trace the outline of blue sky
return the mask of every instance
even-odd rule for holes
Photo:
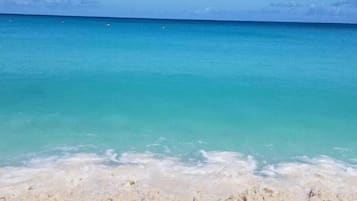
[[[123,17],[171,18],[198,19],[232,20],[294,21],[315,22],[342,22],[357,23],[357,0],[248,0],[151,0],[0,0],[0,13],[46,14],[65,15],[100,16]]]

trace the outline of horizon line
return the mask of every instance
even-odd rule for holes
[[[349,22],[322,22],[300,21],[294,21],[272,20],[234,20],[226,19],[228,20],[222,19],[203,19],[181,18],[166,18],[144,17],[136,17],[114,16],[104,16],[82,15],[71,15],[45,14],[41,14],[21,13],[0,13],[0,16],[8,15],[23,16],[45,17],[49,17],[80,18],[87,18],[108,19],[129,20],[156,21],[160,21],[193,22],[197,22],[220,23],[248,23],[271,24],[290,24],[319,25],[338,25],[357,26],[357,23]]]

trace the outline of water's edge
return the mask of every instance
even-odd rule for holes
[[[202,151],[203,161],[190,164],[182,162],[176,158],[171,157],[159,158],[150,153],[125,153],[118,155],[112,150],[108,150],[106,154],[102,156],[95,154],[77,154],[59,158],[50,158],[33,160],[25,166],[19,167],[0,167],[0,198],[11,200],[115,200],[141,199],[150,200],[281,200],[293,200],[297,201],[310,200],[339,200],[352,201],[357,199],[357,167],[325,157],[311,159],[305,157],[305,162],[296,162],[273,164],[267,164],[260,168],[257,161],[252,156],[244,156],[238,153],[230,152],[208,152]]]

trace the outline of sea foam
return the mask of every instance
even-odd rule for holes
[[[128,153],[118,154],[112,150],[108,150],[105,155],[89,154],[75,154],[64,157],[53,157],[45,159],[38,159],[30,161],[26,166],[8,167],[0,167],[0,199],[7,200],[93,200],[243,200],[294,200],[298,201],[309,200],[344,200],[348,201],[357,200],[357,169],[355,165],[343,163],[324,156],[317,158],[306,158],[301,162],[280,163],[261,166],[253,157],[233,152],[201,152],[203,160],[194,164],[183,162],[177,158],[171,157],[157,157],[152,153]]]

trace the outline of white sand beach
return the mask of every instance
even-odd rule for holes
[[[325,200],[334,201],[357,201],[357,170],[353,167],[349,167],[328,158],[311,159],[311,163],[290,163],[271,165],[258,169],[255,159],[248,157],[243,157],[236,153],[224,152],[205,152],[206,162],[201,164],[188,165],[173,158],[158,159],[149,154],[134,154],[126,153],[117,158],[117,162],[122,165],[112,165],[104,163],[108,160],[96,155],[81,154],[59,159],[49,159],[45,161],[34,161],[27,167],[8,167],[0,169],[0,201],[95,201],[133,200],[168,201],[214,201],[222,200],[253,201],[321,201]]]

